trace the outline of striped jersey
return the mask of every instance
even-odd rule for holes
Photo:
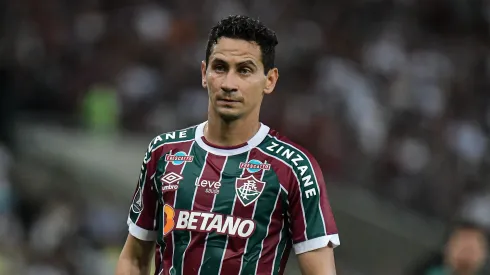
[[[160,135],[154,138],[149,145],[142,164],[140,176],[130,209],[128,224],[130,234],[141,240],[156,241],[155,274],[176,275],[261,274],[283,274],[291,247],[297,255],[329,245],[338,246],[339,242],[337,229],[327,196],[326,186],[320,168],[311,154],[263,124],[255,136],[246,143],[239,146],[225,148],[212,145],[204,137],[205,122],[197,126]]]

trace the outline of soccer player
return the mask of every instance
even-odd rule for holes
[[[152,140],[147,149],[128,219],[129,233],[116,268],[116,275],[131,275],[148,274],[151,268],[150,259],[155,251],[155,274],[176,275],[228,275],[283,274],[291,247],[297,255],[303,275],[335,275],[333,248],[339,245],[339,237],[328,199],[322,172],[311,154],[259,121],[260,106],[264,95],[272,93],[278,80],[278,70],[274,65],[275,47],[278,43],[275,33],[256,20],[245,16],[230,16],[220,21],[210,31],[205,60],[201,65],[203,87],[207,89],[209,98],[208,120],[196,126],[159,135]]]

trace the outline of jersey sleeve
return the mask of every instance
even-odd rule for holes
[[[152,157],[152,145],[155,142],[151,142],[147,152],[145,154],[135,192],[134,193],[133,198],[129,212],[127,223],[129,227],[129,233],[133,236],[141,240],[148,241],[153,241],[157,239],[157,231],[158,231],[156,218],[158,201],[157,193],[152,178],[156,168],[156,161],[154,157]]]
[[[296,255],[331,245],[333,247],[340,245],[339,235],[327,194],[326,185],[320,168],[316,160],[307,152],[305,154],[306,159],[293,168],[291,173],[288,194],[290,229],[292,235],[293,247]]]

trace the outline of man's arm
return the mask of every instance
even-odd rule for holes
[[[291,174],[287,185],[288,215],[292,237],[293,247],[298,259],[303,275],[336,275],[333,250],[332,249],[340,245],[340,241],[334,216],[328,198],[326,184],[321,170],[317,162],[311,154],[303,149],[304,156],[298,155],[304,160],[297,160],[297,165],[291,165],[293,170]]]
[[[157,239],[158,229],[157,216],[158,214],[157,209],[158,203],[157,194],[152,177],[155,173],[157,155],[152,155],[162,153],[153,149],[159,147],[159,141],[164,142],[161,138],[157,137],[149,145],[143,161],[137,186],[132,201],[127,221],[129,233],[116,267],[116,275],[149,275],[151,267],[150,263],[155,249],[155,242]]]
[[[140,240],[136,238],[129,233],[128,236],[120,256],[116,267],[116,271],[115,275],[149,275],[151,268],[151,258],[152,260],[155,244],[155,242],[151,241],[146,241]]]
[[[336,270],[335,265],[333,248],[329,246],[307,252],[297,255],[302,275],[336,275]]]

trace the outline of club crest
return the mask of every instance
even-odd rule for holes
[[[238,197],[241,202],[244,206],[248,206],[257,200],[261,194],[265,186],[265,182],[261,181],[257,179],[252,175],[245,178],[237,178],[235,183],[236,191]]]

